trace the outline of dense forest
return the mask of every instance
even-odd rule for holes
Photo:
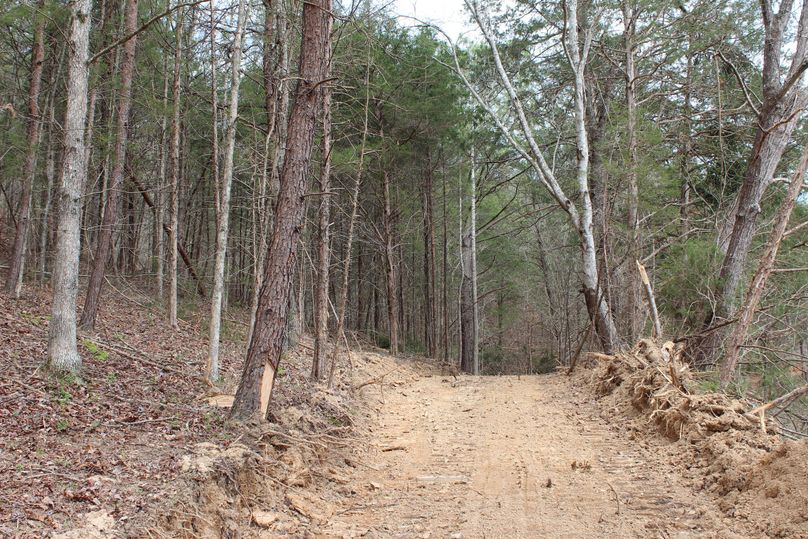
[[[801,115],[807,98],[800,80],[808,62],[807,10],[788,1],[776,8],[768,2],[571,2],[549,6],[533,2],[465,7],[479,31],[455,43],[434,26],[401,21],[373,4],[321,6],[279,1],[225,3],[77,2],[68,4],[7,2],[2,36],[2,217],[9,256],[5,292],[18,297],[25,282],[50,285],[54,292],[49,364],[76,371],[74,303],[82,330],[92,330],[110,278],[123,279],[149,291],[165,310],[167,331],[187,309],[210,309],[209,378],[216,382],[222,312],[237,307],[252,311],[251,376],[278,361],[282,348],[305,330],[317,336],[311,376],[327,378],[331,363],[321,342],[355,331],[393,352],[419,352],[474,373],[544,372],[571,361],[582,346],[612,352],[656,331],[680,340],[691,363],[705,369],[720,365],[722,386],[738,383],[737,372],[766,381],[754,390],[772,396],[800,385],[806,361],[806,217],[800,161]]]
[[[305,357],[306,391],[328,396],[341,373],[356,368],[353,351],[370,346],[391,356],[426,359],[450,375],[529,375],[590,368],[590,363],[628,356],[648,367],[647,342],[657,342],[672,363],[659,371],[673,393],[689,394],[672,364],[691,370],[699,388],[757,404],[764,432],[766,411],[776,412],[780,435],[800,439],[808,434],[808,144],[803,111],[808,107],[808,3],[789,0],[590,0],[485,2],[466,0],[457,17],[474,29],[459,37],[428,21],[396,15],[395,4],[317,0],[3,0],[0,15],[0,249],[6,324],[28,322],[25,300],[46,303],[50,315],[35,323],[42,356],[29,359],[48,376],[92,383],[86,357],[106,359],[95,325],[118,316],[121,297],[159,319],[153,341],[181,341],[193,319],[204,342],[206,361],[196,361],[206,387],[234,393],[229,419],[260,422],[284,413],[272,390],[293,357]],[[41,370],[1,385],[4,408]],[[9,365],[19,365],[13,338],[1,344]],[[241,374],[227,381],[222,363]],[[117,347],[128,358],[138,350]]]

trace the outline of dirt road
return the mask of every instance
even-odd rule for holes
[[[334,517],[325,531],[328,536],[467,538],[723,538],[746,536],[735,521],[722,518],[706,495],[694,493],[663,458],[618,434],[562,376],[461,378],[455,382],[442,376],[428,376],[384,391],[384,404],[380,407],[373,434],[375,447],[360,468],[357,486],[362,492],[351,506]],[[376,386],[362,391],[379,391]]]

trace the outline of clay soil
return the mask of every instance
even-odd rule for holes
[[[763,537],[746,521],[724,515],[709,494],[696,491],[657,446],[665,442],[624,438],[612,421],[601,416],[601,410],[583,389],[575,388],[564,375],[533,377],[462,377],[457,380],[430,375],[386,392],[374,431],[374,442],[358,481],[374,486],[325,529],[326,536],[332,529],[338,537],[343,530],[370,537],[487,537],[561,538],[614,537],[704,538]]]

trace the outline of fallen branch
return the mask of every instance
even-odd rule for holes
[[[166,416],[168,417],[154,418],[140,420],[129,422],[113,420],[104,423],[104,426],[113,427],[121,427],[152,423],[157,423],[169,421],[174,420],[179,418],[176,416]]]
[[[767,403],[757,407],[747,413],[753,416],[766,411],[774,407],[782,405],[786,406],[803,395],[808,394],[808,383],[782,396]]]
[[[658,339],[661,335],[661,325],[652,286],[644,266],[637,260],[635,260],[645,292],[654,326],[654,337]]]
[[[590,318],[589,324],[586,330],[584,335],[578,345],[574,354],[571,359],[571,361],[566,374],[571,375],[574,370],[576,366],[583,348],[583,347],[590,337],[594,328],[594,319]]]
[[[185,377],[188,373],[172,367],[154,362],[143,357],[138,357],[126,352],[117,346],[111,343],[95,339],[95,343],[100,346],[108,348],[113,352],[129,360],[138,362],[169,372]]]
[[[382,383],[385,377],[399,370],[400,366],[399,366],[379,376],[377,376],[357,385],[353,386],[351,390],[355,391],[369,385],[380,383]]]

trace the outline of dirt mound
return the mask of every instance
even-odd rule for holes
[[[739,514],[766,514],[766,525],[763,530],[769,537],[786,538],[808,538],[808,443],[787,441],[752,467],[742,490],[727,495],[726,505],[731,506]]]
[[[632,418],[632,429],[640,434],[661,433],[672,442],[671,460],[680,466],[698,489],[706,490],[716,496],[720,508],[730,517],[744,515],[769,537],[808,538],[808,441],[784,443],[770,432],[776,432],[776,426],[748,413],[746,404],[720,393],[697,393],[692,372],[680,360],[677,348],[670,342],[660,344],[645,338],[631,350],[614,356],[594,353],[587,355],[597,365],[584,375],[585,382],[613,414]]]
[[[368,444],[361,442],[363,434],[355,422],[370,412],[353,390],[352,377],[375,379],[382,373],[394,371],[404,376],[413,374],[408,365],[396,365],[392,359],[372,352],[353,353],[355,363],[337,370],[333,389],[314,384],[305,376],[298,376],[310,363],[308,339],[304,339],[297,348],[287,352],[278,392],[274,396],[270,422],[250,426],[230,425],[238,437],[231,443],[199,443],[181,458],[181,470],[175,494],[151,511],[151,518],[129,526],[126,531],[128,537],[156,537],[197,538],[232,537],[251,538],[301,536],[321,530],[344,503],[354,495],[356,487],[351,478],[362,459],[356,452]],[[216,400],[219,406],[226,406],[230,400],[219,394]]]

